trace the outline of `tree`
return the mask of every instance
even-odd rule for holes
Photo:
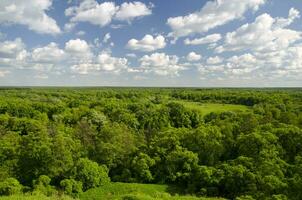
[[[73,179],[65,179],[60,182],[60,185],[64,191],[65,194],[70,195],[74,197],[78,197],[79,194],[82,193],[82,189],[83,187],[82,182],[77,181]]]
[[[191,123],[189,112],[187,112],[185,108],[182,104],[173,102],[172,102],[167,105],[167,106],[169,110],[170,122],[172,126],[177,128],[184,127],[191,127],[192,124]]]
[[[131,162],[130,168],[133,174],[136,183],[137,182],[150,182],[154,179],[152,174],[151,169],[155,164],[155,160],[149,157],[147,154],[143,153],[140,153],[136,156],[135,156]]]
[[[175,148],[177,149],[173,151],[167,155],[166,162],[166,168],[168,180],[172,182],[186,186],[190,180],[196,170],[198,166],[198,158],[197,154],[194,153],[183,148]]]
[[[224,137],[221,133],[218,127],[212,126],[208,126],[204,127],[202,126],[192,131],[190,131],[186,133],[182,136],[183,140],[182,139],[183,146],[187,148],[189,150],[198,154],[198,156],[200,164],[205,165],[213,165],[217,162],[224,151],[223,142]]]
[[[99,166],[97,163],[90,160],[86,158],[80,158],[78,162],[73,171],[73,176],[75,180],[82,182],[84,191],[91,188],[97,187],[101,185],[107,184],[110,180],[108,176],[108,172],[107,167],[103,165]]]
[[[14,178],[8,178],[4,180],[5,181],[0,182],[0,195],[9,195],[20,194],[22,191],[23,187],[19,182],[19,181]]]
[[[38,179],[33,181],[34,194],[35,193],[41,193],[47,196],[50,196],[56,193],[55,187],[50,185],[51,180],[52,179],[45,175],[41,175]]]

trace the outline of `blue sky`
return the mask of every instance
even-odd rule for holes
[[[214,0],[210,1],[202,0],[104,1],[88,0],[1,0],[0,5],[0,85],[31,86],[181,86],[214,87],[275,87],[302,86],[302,21],[300,15],[302,8],[302,0]]]

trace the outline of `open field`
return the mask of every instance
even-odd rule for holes
[[[112,183],[105,186],[97,188],[91,189],[80,195],[80,200],[95,200],[99,199],[114,200],[161,200],[159,199],[168,200],[224,200],[221,198],[201,198],[190,196],[172,195],[167,191],[172,190],[169,192],[173,193],[174,188],[171,188],[167,185],[148,184],[126,183]]]
[[[104,186],[96,188],[91,189],[81,194],[78,198],[74,198],[67,196],[54,196],[48,197],[42,194],[38,195],[22,195],[4,196],[0,196],[0,200],[58,200],[56,199],[65,200],[71,200],[75,199],[86,200],[224,200],[221,198],[208,198],[196,197],[188,195],[183,195],[173,194],[177,189],[167,185],[151,184],[125,183],[111,183]]]
[[[181,100],[176,100],[178,101],[172,101],[178,103],[179,103],[183,105],[187,108],[189,109],[196,110],[200,111],[202,115],[206,115],[212,112],[219,113],[228,111],[237,112],[246,112],[250,111],[250,108],[248,106],[242,105],[229,104],[211,103],[207,103],[193,102]]]
[[[75,200],[71,197],[67,196],[53,196],[49,197],[41,194],[42,195],[21,195],[5,196],[0,196],[0,200]]]

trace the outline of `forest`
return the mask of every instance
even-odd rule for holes
[[[167,199],[240,200],[302,200],[302,90],[298,88],[245,89],[193,88],[86,88],[38,88],[0,88],[0,199],[17,199],[22,196],[31,199],[111,199],[138,200]]]

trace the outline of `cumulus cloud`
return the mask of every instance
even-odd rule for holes
[[[181,16],[168,18],[167,23],[172,30],[171,36],[176,37],[181,37],[197,33],[204,33],[214,28],[225,24],[233,20],[238,19],[243,17],[244,13],[248,11],[248,10],[252,10],[256,11],[260,5],[264,4],[266,0],[216,0],[212,1],[208,1],[204,6],[199,12],[195,12],[185,16]]]
[[[9,40],[0,42],[0,66],[3,70],[0,70],[0,76],[4,76],[8,73],[10,68],[15,67],[22,69],[27,68],[36,71],[39,76],[47,78],[49,73],[59,74],[64,73],[87,74],[97,72],[119,73],[119,72],[128,70],[128,60],[125,58],[115,57],[111,55],[111,53],[103,51],[95,54],[91,49],[92,48],[85,40],[77,39],[72,39],[66,42],[64,48],[60,48],[57,43],[52,42],[47,45],[33,48],[31,51],[26,50],[26,46],[20,38],[16,39],[11,41]]]
[[[210,34],[212,35],[207,35],[207,36],[191,40],[187,38],[187,39],[184,40],[184,44],[189,45],[197,45],[208,44],[215,43],[222,39],[222,38],[221,34]]]
[[[23,51],[25,47],[25,45],[21,39],[19,38],[14,39],[16,40],[10,41],[5,41],[0,43],[0,57],[5,58],[12,58],[17,57],[19,53]]]
[[[77,64],[73,64],[70,68],[73,73],[78,74],[85,75],[89,73],[89,71],[95,68],[95,64],[91,63],[75,63]]]
[[[0,77],[4,77],[11,72],[7,70],[0,70]]]
[[[24,25],[28,27],[29,29],[38,33],[47,34],[53,34],[51,35],[59,34],[61,31],[55,20],[45,13],[51,8],[52,0],[25,0],[27,1],[19,0],[0,0],[0,23],[17,24]]]
[[[32,51],[32,57],[33,61],[37,62],[46,63],[59,63],[63,61],[66,55],[63,49],[58,48],[58,44],[51,42],[53,43],[48,44],[47,46],[36,48]]]
[[[79,55],[86,55],[91,53],[91,52],[90,48],[88,44],[85,40],[77,39],[72,39],[67,42],[66,42],[65,46],[65,50],[70,53],[72,54]]]
[[[191,62],[197,61],[201,59],[202,57],[202,56],[194,52],[190,52],[187,56],[186,59]]]
[[[86,32],[84,31],[79,31],[75,34],[78,36],[82,36],[86,34]]]
[[[15,66],[22,67],[22,65],[26,59],[28,55],[25,45],[21,39],[19,38],[14,39],[16,40],[9,40],[1,42],[0,43],[0,66],[2,67],[6,67]]]
[[[112,57],[109,53],[105,52],[103,52],[98,55],[97,62],[99,65],[98,69],[100,70],[111,71],[118,72],[123,69],[126,69],[127,67],[128,60],[126,58],[122,58]]]
[[[133,53],[130,53],[126,54],[127,57],[132,58],[136,58],[137,56],[137,55]]]
[[[216,56],[214,57],[210,57],[206,60],[207,64],[218,64],[223,62],[223,58],[219,57],[220,56]]]
[[[118,73],[123,70],[126,70],[128,67],[128,60],[125,58],[120,58],[111,56],[111,54],[107,52],[100,52],[94,60],[89,61],[91,62],[77,63],[71,66],[71,69],[73,73],[82,74],[88,74],[89,72],[93,72],[100,71]]]
[[[106,43],[110,40],[111,36],[111,34],[110,33],[106,33],[103,39],[103,42]]]
[[[77,22],[88,22],[94,25],[98,25],[102,27],[110,23],[113,17],[117,11],[118,9],[113,2],[105,2],[100,4],[96,1],[92,0],[85,0],[81,2],[81,4],[77,7],[78,6],[69,7],[69,8],[65,10],[65,15],[71,17],[70,21],[74,23]]]
[[[300,18],[300,13],[297,9],[293,8],[292,7],[289,11],[289,13],[288,18],[276,18],[276,26],[280,28],[286,27],[293,23],[296,19]]]
[[[179,63],[179,58],[175,55],[167,55],[164,53],[152,53],[154,54],[144,56],[139,60],[140,64],[140,69],[141,69],[146,73],[150,73],[150,72],[154,73],[158,75],[165,76],[169,75],[170,76],[178,76],[180,71],[187,69]]]
[[[283,18],[273,18],[267,13],[261,15],[256,18],[254,22],[249,24],[245,24],[233,32],[227,33],[223,45],[216,48],[216,52],[231,51],[247,50],[260,51],[274,51],[286,48],[291,44],[301,39],[302,33],[285,27],[289,25],[299,16],[299,12],[295,9],[291,9],[289,13],[289,17],[287,19]]]
[[[226,79],[230,79],[234,78],[241,79],[262,79],[264,81],[283,78],[300,79],[300,75],[302,72],[302,43],[275,51],[261,52],[255,52],[247,53],[240,55],[234,55],[226,59],[222,62],[213,62],[201,63],[198,67],[199,71],[203,77],[218,77]]]
[[[132,2],[125,2],[122,4],[121,5],[116,13],[115,18],[116,20],[125,21],[130,21],[136,18],[145,16],[153,14],[151,8],[154,6],[151,4],[148,6],[143,3],[136,1]]]
[[[129,40],[126,46],[128,49],[141,51],[148,52],[149,52],[164,48],[166,45],[165,38],[161,35],[159,35],[155,37],[152,36],[147,34],[140,40],[133,39]]]
[[[228,59],[226,65],[225,73],[232,75],[241,75],[247,73],[249,73],[259,68],[258,62],[256,58],[251,54],[247,53],[240,56],[235,55]]]
[[[250,73],[258,69],[259,67],[257,59],[251,54],[245,54],[238,56],[236,55],[229,58],[228,58],[224,63],[222,58],[216,57],[212,57],[208,59],[207,58],[207,63],[198,67],[199,72],[203,75],[213,75],[221,78],[225,77],[230,78],[234,77],[232,76],[250,75]]]
[[[136,2],[125,2],[119,6],[112,2],[107,2],[99,3],[95,0],[83,0],[78,6],[74,6],[70,7],[65,10],[65,15],[71,18],[71,23],[84,22],[88,22],[94,25],[97,25],[101,27],[105,26],[111,23],[112,20],[123,21],[127,21],[129,22],[139,17],[150,15],[152,13],[151,6],[148,6],[143,3],[135,1]]]

